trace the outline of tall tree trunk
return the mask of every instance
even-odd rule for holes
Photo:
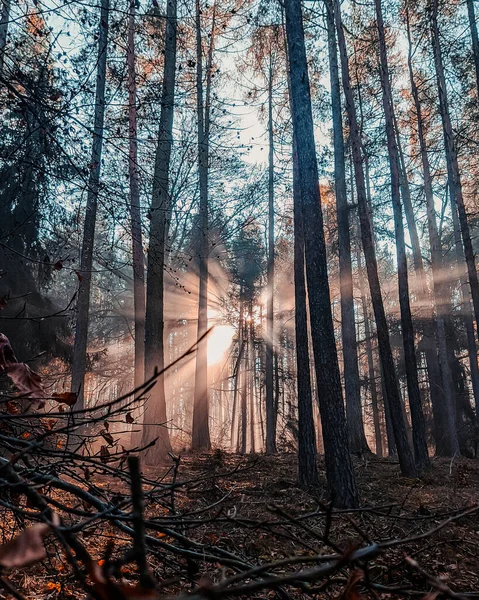
[[[280,391],[280,383],[279,370],[278,351],[275,351],[273,356],[274,370],[274,380],[275,384],[274,389],[274,402],[275,412],[277,415],[279,411]],[[284,396],[283,400],[282,415],[284,419]]]
[[[216,3],[213,7],[212,28],[207,59],[206,78],[206,99],[203,90],[203,60],[201,28],[201,17],[200,0],[196,0],[196,36],[197,70],[196,84],[197,100],[199,189],[200,189],[199,210],[200,243],[199,258],[199,294],[197,335],[199,339],[206,334],[208,327],[208,280],[209,246],[208,189],[209,142],[210,104],[211,88],[211,78],[213,51],[214,47]],[[198,345],[196,361],[192,437],[192,448],[210,450],[208,375],[207,352],[207,341],[206,336]]]
[[[128,24],[128,34],[127,57],[129,108],[129,162],[131,235],[132,239],[133,283],[134,309],[134,330],[135,334],[134,347],[134,385],[136,390],[144,381],[145,333],[145,276],[140,205],[139,178],[137,148],[137,106],[135,56],[135,6],[136,0],[130,0]]]
[[[384,412],[384,417],[386,433],[387,447],[389,457],[397,457],[398,454],[394,436],[395,436],[392,420],[392,414],[389,406],[387,394],[387,386],[382,365],[381,354],[381,350],[378,343],[380,381]],[[375,242],[374,237],[374,232],[372,228],[372,208],[371,187],[369,169],[369,157],[365,152],[364,157],[364,181],[366,189],[365,191],[369,218],[371,225],[371,233],[374,245]],[[406,434],[408,436],[407,423],[403,422],[406,429]],[[401,413],[404,413],[401,400]],[[398,386],[397,377],[396,379],[396,386]],[[374,305],[373,310],[374,313]]]
[[[7,40],[8,29],[10,17],[11,0],[1,0],[0,23],[0,76],[3,76],[5,52]]]
[[[333,0],[336,27],[341,61],[343,86],[350,129],[350,138],[352,150],[357,192],[358,208],[362,241],[365,257],[371,296],[376,323],[380,357],[384,378],[386,397],[386,408],[390,410],[391,417],[401,470],[404,476],[416,476],[416,471],[414,461],[408,442],[397,381],[395,366],[392,353],[386,316],[380,286],[377,261],[367,200],[363,168],[363,160],[360,136],[350,81],[348,58],[338,0]]]
[[[472,388],[475,401],[476,411],[479,404],[479,371],[477,357],[477,349],[471,305],[471,297],[470,290],[467,284],[467,275],[464,268],[464,250],[461,239],[460,226],[457,213],[456,206],[452,203],[451,208],[454,232],[456,259],[458,265],[460,276],[460,285],[462,297],[462,306],[463,318],[466,331],[469,363]]]
[[[260,449],[265,451],[265,432],[263,410],[263,390],[264,386],[261,384],[259,385],[258,412],[260,427]],[[260,345],[259,359],[260,363],[259,372],[263,374],[264,354],[264,345]],[[261,330],[264,331],[263,306],[261,303],[259,308],[260,314],[259,318]]]
[[[479,39],[476,20],[474,5],[474,0],[466,0],[472,43],[473,56],[475,68],[476,82],[477,92],[479,96]]]
[[[408,69],[417,122],[417,133],[419,142],[424,183],[424,190],[426,202],[428,231],[431,259],[438,342],[439,358],[441,369],[443,402],[433,403],[435,430],[436,452],[441,455],[455,456],[459,448],[457,437],[454,414],[454,395],[452,378],[448,355],[448,344],[446,334],[446,321],[450,318],[451,310],[450,304],[447,299],[448,293],[442,281],[444,270],[441,245],[437,224],[432,183],[432,178],[422,115],[422,110],[417,86],[415,82],[412,61],[412,46],[409,19],[408,5],[406,5],[406,13],[408,44]]]
[[[253,359],[253,400],[251,416],[252,423],[251,426],[251,434],[254,445],[252,449],[253,453],[257,452],[257,440],[256,436],[257,428],[257,422],[261,420],[261,414],[260,410],[261,404],[261,384],[258,380],[258,373],[260,371],[261,367],[257,364],[261,361],[260,355],[261,349],[258,353],[254,346]],[[253,333],[255,330],[253,326]],[[262,346],[258,346],[259,349]],[[258,365],[260,370],[258,371]]]
[[[270,55],[268,90],[268,127],[269,149],[268,180],[268,249],[267,272],[267,301],[266,334],[265,375],[266,399],[266,454],[276,453],[276,429],[277,413],[275,408],[273,382],[274,321],[274,264],[275,256],[274,221],[274,146],[273,123],[273,101],[272,97],[273,87],[273,68],[271,54]]]
[[[248,359],[249,365],[248,371],[249,393],[249,398],[250,442],[250,452],[255,454],[255,357],[254,334],[253,305],[252,301],[250,301],[249,312],[250,319],[249,330],[249,355]]]
[[[414,454],[417,467],[422,470],[430,467],[426,437],[425,424],[418,378],[417,363],[414,339],[414,332],[409,297],[408,269],[404,235],[403,215],[400,194],[399,165],[399,155],[396,140],[393,113],[393,100],[390,82],[381,0],[375,0],[378,35],[379,39],[380,73],[385,119],[386,132],[391,178],[391,196],[395,225],[395,233],[398,269],[399,300],[401,317],[401,327],[403,342],[408,395],[412,422]]]
[[[358,275],[362,309],[364,322],[364,326],[366,350],[366,354],[368,369],[368,385],[371,396],[371,400],[375,438],[375,444],[376,454],[379,458],[383,458],[383,448],[380,424],[379,408],[377,388],[371,339],[372,341],[372,335],[369,317],[369,313],[363,279],[363,271],[361,263],[361,254],[359,248],[357,250],[357,257]]]
[[[387,399],[386,384],[383,370],[382,365],[380,360],[380,372],[381,388],[383,400],[385,421],[388,458],[397,458],[398,454],[395,439],[391,411]],[[406,428],[406,435],[408,433]]]
[[[247,392],[248,370],[248,361],[250,349],[247,327],[245,321],[241,324],[243,331],[243,338],[245,341],[246,348],[244,366],[241,372],[241,445],[240,450],[241,454],[246,454],[247,438]]]
[[[349,216],[349,209],[347,201],[345,158],[341,102],[336,40],[332,3],[328,1],[326,13],[328,36],[329,58],[334,148],[334,172],[338,235],[341,303],[341,323],[344,379],[345,384],[346,410],[349,438],[352,452],[359,454],[369,450],[364,431],[360,391],[355,322],[351,252]]]
[[[300,0],[285,0],[287,42],[288,48],[293,129],[296,138],[299,190],[303,215],[308,215],[308,226],[304,228],[306,267],[311,328],[325,452],[326,473],[329,485],[338,505],[350,507],[358,504],[358,495],[349,446],[332,316],[323,221],[314,135],[314,131],[301,6]]]
[[[148,254],[145,330],[145,377],[150,378],[156,369],[160,371],[165,367],[164,335],[164,267],[166,252],[165,248],[171,204],[169,185],[170,164],[173,141],[173,130],[177,41],[177,0],[168,0],[165,34],[165,47],[164,72],[161,99],[161,108],[150,212],[150,240]],[[157,437],[159,438],[155,448],[149,451],[147,458],[150,463],[154,463],[158,458],[163,458],[171,449],[168,432],[163,424],[167,421],[164,377],[160,376],[152,390],[145,411],[144,420],[147,424],[143,429],[142,443],[147,444]]]
[[[313,413],[308,335],[308,319],[306,301],[306,292],[304,244],[304,223],[301,202],[301,191],[299,187],[298,160],[295,140],[293,140],[293,200],[294,222],[294,274],[295,318],[296,362],[297,372],[296,376],[298,399],[298,472],[300,485],[306,489],[318,483],[317,458],[317,450]]]
[[[72,373],[71,390],[79,395],[76,408],[80,409],[84,407],[84,385],[87,357],[87,350],[89,319],[90,295],[93,261],[93,256],[101,164],[105,107],[106,67],[107,59],[109,7],[109,0],[101,0],[97,70],[93,139],[91,158],[82,246],[81,251],[80,277],[77,300],[77,315],[72,363]]]
[[[442,411],[443,398],[446,394],[441,379],[441,374],[437,350],[438,346],[436,321],[434,315],[432,299],[429,292],[424,267],[416,221],[413,209],[408,176],[401,144],[399,130],[395,115],[393,113],[399,157],[399,173],[401,193],[404,205],[407,225],[410,236],[416,280],[417,292],[419,299],[419,321],[423,336],[422,343],[425,354],[429,385],[430,396],[434,414],[438,414]],[[434,437],[437,429],[435,424]]]
[[[232,451],[235,447],[234,440],[235,424],[235,420],[237,416],[237,400],[239,384],[239,377],[241,368],[241,364],[244,351],[244,347],[245,343],[241,336],[239,340],[239,352],[237,360],[234,368],[233,375],[234,386],[233,391],[233,401],[231,421],[230,440],[230,445]],[[242,320],[240,316],[240,333],[241,331],[241,322]]]
[[[438,91],[439,107],[442,121],[449,187],[451,195],[451,201],[457,208],[470,286],[476,326],[479,326],[479,284],[475,261],[475,258],[464,201],[453,129],[449,112],[449,106],[440,41],[437,17],[438,11],[438,0],[432,0],[430,16],[431,35]]]

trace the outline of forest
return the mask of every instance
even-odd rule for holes
[[[479,598],[479,362],[479,280],[475,256],[479,243],[479,40],[474,0],[0,0],[0,598],[186,599],[263,598],[298,599]]]

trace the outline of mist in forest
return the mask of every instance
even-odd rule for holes
[[[17,364],[26,364],[38,374],[45,394],[69,394],[70,410],[89,410],[132,394],[136,401],[126,420],[108,425],[118,438],[111,446],[145,454],[146,464],[158,464],[173,452],[222,450],[234,453],[298,454],[298,477],[304,487],[318,484],[317,455],[324,455],[326,479],[341,506],[359,503],[352,457],[372,454],[397,458],[403,475],[412,477],[430,470],[432,456],[477,456],[479,286],[476,266],[479,46],[473,1],[461,4],[440,1],[357,4],[326,0],[309,9],[298,1],[127,2],[103,0],[97,5],[3,1],[0,25],[0,89],[2,113],[0,151],[0,332],[7,336]],[[19,383],[5,377],[4,391]]]

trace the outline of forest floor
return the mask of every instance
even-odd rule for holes
[[[212,522],[196,533],[202,542],[213,541],[231,551],[258,561],[274,562],[289,556],[328,553],[336,548],[343,551],[376,542],[413,537],[430,531],[450,517],[479,504],[479,460],[462,459],[433,459],[433,469],[419,480],[401,477],[397,461],[369,456],[356,460],[355,467],[363,510],[334,514],[328,539],[332,543],[324,543],[324,530],[327,520],[324,514],[302,519],[317,512],[318,505],[327,503],[324,463],[320,460],[321,487],[313,494],[304,492],[298,485],[296,455],[284,454],[271,457],[261,455],[246,457],[222,453],[217,455],[184,455],[181,470],[184,479],[215,469],[220,472],[239,470],[224,477],[219,476],[214,483],[195,486],[185,492],[184,502],[197,508],[220,501],[223,512],[233,517],[226,523]],[[454,591],[479,593],[479,515],[475,513],[450,523],[435,533],[389,550],[374,560],[369,569],[371,578],[401,591],[429,589],[426,577],[412,570],[404,561],[405,556],[416,559],[423,570],[445,581]],[[320,597],[340,598],[345,582],[337,576],[337,585],[329,583]],[[389,593],[378,591],[380,597],[390,597]]]
[[[182,534],[205,551],[216,555],[224,550],[250,565],[276,563],[291,556],[304,557],[294,563],[271,566],[269,570],[279,577],[315,566],[312,556],[346,554],[358,548],[388,541],[392,543],[366,563],[356,562],[338,570],[331,575],[309,583],[310,588],[288,585],[286,598],[335,598],[340,599],[417,597],[432,600],[437,597],[479,598],[479,512],[473,509],[479,505],[479,460],[458,459],[454,460],[433,459],[433,470],[420,479],[402,478],[396,461],[371,457],[356,459],[355,466],[361,497],[361,509],[350,511],[329,511],[324,487],[313,493],[305,493],[297,484],[296,457],[292,454],[282,454],[272,457],[256,455],[242,456],[218,452],[207,454],[184,453],[175,472],[171,470],[162,482],[189,482],[178,486],[164,502],[147,504],[147,516]],[[163,587],[165,597],[172,597],[197,585],[211,585],[234,575],[235,570],[224,564],[208,561],[196,564],[159,548],[149,556],[150,566]],[[75,592],[68,567],[62,566],[60,554],[55,554],[41,564],[13,575],[12,579],[29,598],[60,598],[85,597]],[[93,557],[102,563],[107,545],[113,541],[121,548],[123,541],[107,522],[102,527],[81,535]],[[250,598],[269,598],[282,597],[276,590],[260,590],[235,595]],[[150,533],[163,543],[179,544],[178,539],[164,531]],[[104,479],[95,483],[107,493],[117,494],[119,488]],[[159,468],[145,467],[143,471],[147,479],[159,479]],[[135,569],[126,569],[125,578],[135,580]],[[321,480],[324,486],[324,467],[320,460]],[[0,591],[0,598],[12,598]],[[406,556],[418,563],[407,562]],[[470,514],[457,517],[468,510]]]

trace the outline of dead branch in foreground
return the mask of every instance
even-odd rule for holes
[[[50,401],[38,393],[39,382],[28,370],[18,369],[23,381],[22,396],[4,395],[4,411],[0,416],[0,505],[3,509],[5,543],[0,548],[0,586],[9,597],[25,598],[17,583],[20,570],[42,569],[52,578],[61,571],[62,583],[50,582],[59,597],[106,599],[208,599],[264,597],[267,592],[284,599],[324,595],[350,600],[365,597],[394,596],[465,599],[479,598],[479,591],[455,592],[453,584],[430,572],[420,559],[428,546],[437,543],[439,533],[458,523],[478,522],[479,504],[439,513],[404,515],[401,502],[340,511],[312,495],[313,510],[287,510],[278,504],[265,504],[266,516],[245,515],[233,496],[236,478],[255,472],[255,459],[244,458],[233,468],[228,468],[221,452],[211,454],[201,474],[180,479],[181,458],[174,455],[160,473],[140,472],[142,448],[124,448],[115,441],[116,425],[131,421],[131,408],[149,392],[158,374],[138,389],[112,402],[75,411],[73,397],[58,394]],[[260,541],[280,546],[282,556],[271,561],[262,553]],[[187,504],[185,498],[197,494],[198,502]],[[68,411],[58,410],[57,405],[68,405]],[[28,379],[34,387],[28,391]]]

